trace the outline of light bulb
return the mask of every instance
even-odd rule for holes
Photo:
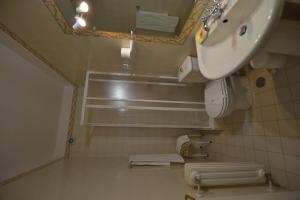
[[[121,112],[125,112],[126,110],[126,109],[122,107],[118,110]]]
[[[78,7],[76,9],[77,12],[80,13],[84,13],[88,12],[89,8],[88,4],[84,1],[82,1]]]
[[[83,20],[83,18],[79,16],[75,16],[76,22],[73,26],[73,29],[77,29],[83,27],[87,26],[86,25],[86,22],[84,18]]]
[[[78,24],[82,27],[85,27],[86,26],[86,22],[82,17],[78,17],[77,20]]]

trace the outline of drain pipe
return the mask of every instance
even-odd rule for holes
[[[197,187],[197,191],[195,195],[195,199],[198,200],[202,199],[203,196],[204,198],[204,192],[201,188],[201,176],[198,172],[195,176],[195,179],[194,177]]]

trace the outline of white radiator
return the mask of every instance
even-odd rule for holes
[[[173,16],[169,16],[168,14],[164,13],[159,13],[144,11],[137,11],[136,16],[136,28],[151,30],[160,31],[165,32],[174,33],[178,24],[179,20],[179,17]]]
[[[195,186],[197,185],[195,180],[196,176],[200,177],[201,181],[201,186],[218,186],[233,185],[248,184],[261,183],[265,183],[266,181],[264,166],[259,164],[247,163],[239,163],[213,162],[208,163],[186,163],[184,167],[184,177],[187,183],[191,186]]]

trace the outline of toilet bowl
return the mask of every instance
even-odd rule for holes
[[[248,81],[246,77],[235,77],[231,76],[233,77],[228,77],[216,80],[213,80],[207,83],[205,87],[205,108],[208,115],[213,118],[221,118],[227,116],[235,110],[244,109],[249,109],[251,105],[251,99],[249,93]]]

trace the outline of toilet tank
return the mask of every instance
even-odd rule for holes
[[[197,58],[197,57],[188,56],[182,64],[178,69],[178,74],[179,82],[194,83],[203,83],[207,81],[207,80],[201,73],[199,69]]]

